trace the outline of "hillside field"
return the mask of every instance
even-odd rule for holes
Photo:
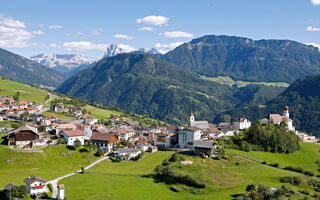
[[[143,158],[139,161],[131,161],[119,163],[114,163],[109,160],[104,161],[91,169],[84,174],[79,174],[65,179],[60,182],[66,185],[66,196],[72,199],[84,199],[88,200],[101,199],[134,200],[138,199],[171,200],[198,199],[196,200],[213,199],[233,199],[232,195],[244,193],[247,185],[252,184],[264,184],[271,187],[281,187],[282,183],[279,181],[281,177],[288,176],[299,176],[297,173],[291,172],[258,164],[238,157],[234,157],[228,161],[222,160],[204,159],[192,156],[186,156],[186,160],[192,160],[194,164],[181,166],[183,165],[174,164],[174,168],[181,173],[187,173],[201,181],[205,182],[207,186],[197,194],[193,194],[188,191],[183,191],[179,193],[174,192],[169,189],[170,186],[156,180],[149,176],[157,165],[161,164],[163,160],[169,157],[174,152],[157,152]],[[286,185],[297,192],[301,188],[290,185]],[[303,185],[302,187],[312,193],[313,191],[309,186]],[[299,195],[292,199],[300,199]]]
[[[301,148],[300,150],[291,154],[273,153],[256,151],[252,151],[248,152],[237,150],[232,149],[228,149],[227,152],[238,155],[242,156],[261,162],[265,161],[270,164],[274,163],[278,163],[280,167],[290,166],[299,167],[314,172],[316,175],[320,173],[318,165],[314,162],[319,161],[320,161],[320,144],[309,143],[305,143],[301,142],[300,144]]]

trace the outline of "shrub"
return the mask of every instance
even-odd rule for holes
[[[113,162],[120,162],[122,160],[120,158],[116,157],[110,157],[110,160]]]
[[[103,156],[105,152],[102,150],[100,149],[96,151],[95,156],[99,157]]]
[[[268,162],[264,161],[260,164],[262,164],[266,165],[267,163]]]
[[[283,169],[293,171],[300,173],[303,173],[305,171],[300,167],[287,166]]]
[[[275,167],[279,167],[279,164],[277,163],[272,163],[274,164],[270,164],[270,166]]]
[[[300,177],[282,177],[281,179],[280,177],[280,182],[285,183],[289,183],[293,185],[298,186],[300,185],[302,181]]]
[[[251,184],[247,186],[246,189],[247,192],[254,191],[255,191],[255,185]]]
[[[310,171],[304,171],[303,173],[308,176],[314,176],[314,173]]]
[[[180,192],[181,191],[180,188],[175,185],[173,186],[171,186],[170,189],[171,191],[176,192]]]
[[[299,190],[299,192],[303,194],[308,195],[310,194],[309,191],[303,190]]]
[[[169,162],[177,162],[184,161],[185,160],[184,156],[179,153],[174,153],[176,154],[173,154],[169,160]]]

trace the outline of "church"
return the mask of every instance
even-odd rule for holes
[[[192,112],[191,114],[190,112],[189,117],[189,122],[188,126],[191,127],[196,127],[200,129],[209,129],[209,125],[208,121],[195,121],[195,118]]]
[[[281,122],[285,122],[287,123],[287,127],[289,131],[295,131],[295,127],[293,125],[293,121],[294,120],[290,119],[289,111],[289,107],[287,106],[285,106],[283,110],[283,114],[282,115],[278,114],[268,114],[267,116],[260,120],[263,123],[271,123],[280,125]]]

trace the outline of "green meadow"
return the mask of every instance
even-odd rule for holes
[[[263,162],[264,161],[270,164],[274,163],[278,163],[280,167],[291,166],[304,168],[302,169],[307,170],[314,172],[316,174],[320,174],[320,171],[318,171],[319,167],[318,166],[315,162],[320,160],[320,144],[309,143],[305,143],[301,142],[300,144],[301,148],[300,150],[291,154],[273,153],[268,152],[252,151],[248,152],[237,150],[232,149],[228,149],[227,152],[234,154],[243,156],[259,162]]]
[[[264,184],[271,187],[281,187],[283,184],[279,181],[281,177],[288,176],[299,176],[297,173],[291,172],[258,164],[239,157],[234,156],[227,161],[223,160],[204,159],[192,156],[186,156],[186,159],[194,162],[190,165],[185,165],[175,164],[174,169],[181,173],[189,174],[198,180],[205,182],[207,187],[201,190],[198,194],[194,194],[189,191],[184,191],[177,193],[170,190],[170,186],[156,180],[147,175],[153,174],[153,169],[172,154],[172,152],[156,152],[145,157],[138,161],[131,161],[119,163],[114,163],[109,160],[104,161],[91,169],[84,174],[79,174],[65,179],[60,182],[66,185],[66,194],[69,199],[83,199],[90,200],[97,199],[138,200],[142,199],[167,200],[187,200],[192,199],[196,200],[215,199],[219,200],[224,199],[233,199],[232,195],[244,193],[245,189],[248,184]],[[302,188],[290,185],[286,185],[296,191]],[[312,192],[310,187],[303,185],[303,189]]]

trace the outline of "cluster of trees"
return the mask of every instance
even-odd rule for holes
[[[13,186],[7,193],[7,194],[6,198],[9,199],[23,198],[29,194],[29,192],[26,186],[25,185],[21,185],[19,186]]]
[[[223,145],[225,145],[230,148],[240,149],[241,150],[248,151],[253,150],[270,152],[279,153],[292,153],[300,149],[300,143],[299,145],[300,140],[298,136],[294,132],[288,131],[285,124],[278,125],[270,124],[265,125],[259,121],[253,124],[249,129],[244,130],[242,134],[228,138],[219,139],[218,142]]]
[[[281,197],[286,196],[292,196],[294,192],[284,186],[283,185],[280,189],[276,188],[271,188],[262,184],[259,184],[258,186],[251,184],[246,187],[246,193],[244,194],[238,195],[237,194],[235,199],[238,200],[272,200],[281,199]]]

